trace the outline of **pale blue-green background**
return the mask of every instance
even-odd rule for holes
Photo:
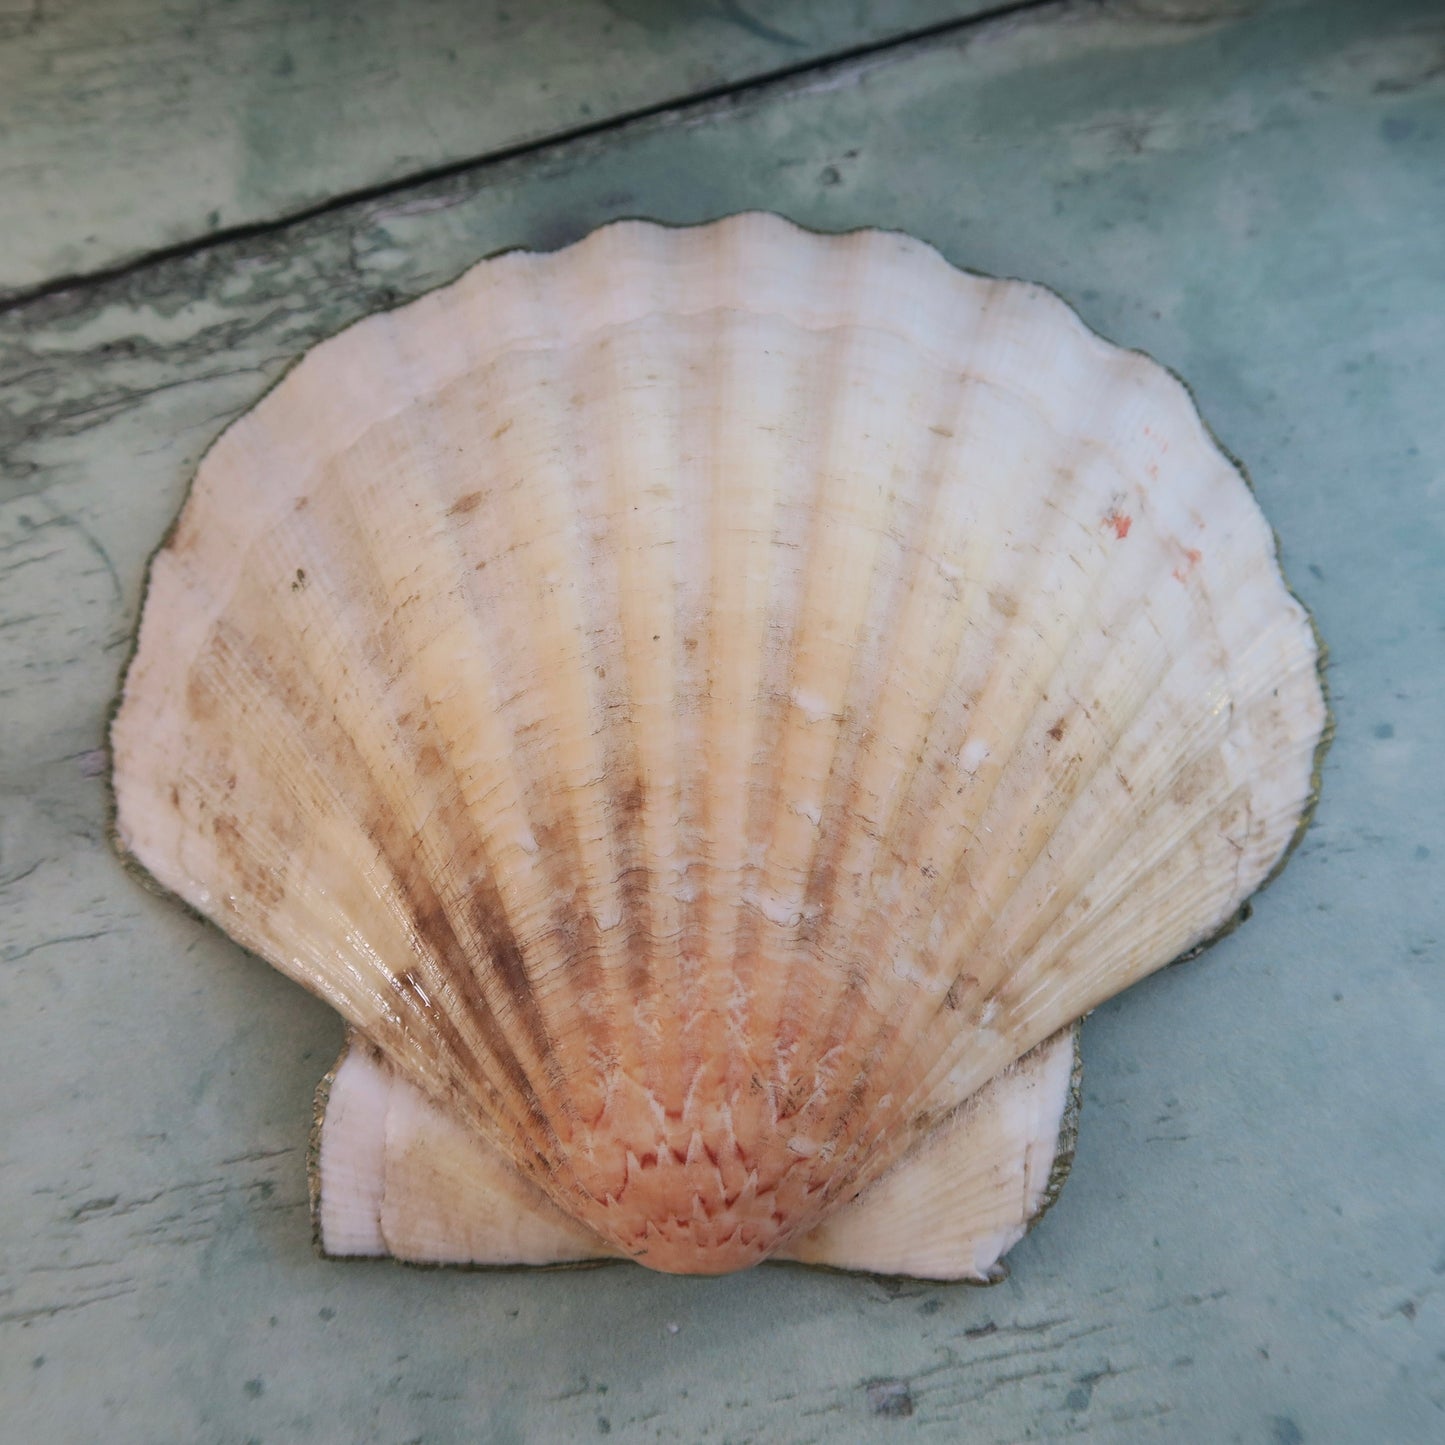
[[[183,252],[34,296],[0,315],[0,1348],[0,1407],[6,1439],[156,1441],[979,1440],[1406,1442],[1445,1439],[1445,1009],[1441,976],[1445,673],[1445,11],[1425,0],[1142,0],[1133,4],[1025,5],[1002,19],[962,24],[969,5],[891,16],[807,4],[808,65],[841,48],[956,14],[957,28],[765,85],[742,83],[791,60],[744,28],[732,94],[522,153],[195,250],[209,223],[123,154],[92,185],[99,217],[129,185],[161,221],[115,254],[178,243]],[[1058,1207],[1012,1257],[1013,1278],[989,1292],[777,1270],[719,1281],[671,1280],[620,1267],[579,1274],[464,1274],[321,1262],[311,1251],[303,1164],[312,1088],[340,1041],[330,1012],[123,873],[105,846],[104,719],[137,612],[144,568],[205,445],[306,347],[356,316],[444,281],[493,249],[562,243],[619,214],[692,221],[759,206],[824,229],[878,223],[924,236],[960,265],[1047,282],[1109,338],[1148,350],[1186,377],[1218,436],[1247,463],[1292,579],[1327,638],[1338,730],[1315,828],[1243,930],[1110,1004],[1085,1025],[1085,1109],[1076,1171]],[[498,91],[476,87],[477,145],[425,150],[414,89],[377,101],[375,182],[496,146]],[[0,200],[6,245],[28,245],[39,287],[76,266],[18,182]],[[277,197],[305,195],[331,113],[318,86],[308,136],[268,141]],[[636,7],[653,48],[727,33],[729,6]],[[628,65],[619,43],[596,66]]]

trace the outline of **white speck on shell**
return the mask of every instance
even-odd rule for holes
[[[959,764],[963,771],[971,775],[975,774],[990,754],[990,748],[984,739],[976,737],[968,741],[961,750],[959,756]]]

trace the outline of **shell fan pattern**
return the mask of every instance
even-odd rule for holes
[[[942,1278],[986,1278],[1055,1192],[1072,1137],[1075,1022],[1100,1002],[1218,932],[1279,863],[1306,813],[1326,717],[1310,620],[1282,583],[1269,526],[1178,382],[1150,360],[1102,342],[1046,290],[959,273],[927,246],[894,233],[816,234],[752,213],[688,230],[619,222],[556,254],[507,253],[398,311],[368,318],[318,347],[213,446],[154,570],[112,740],[119,843],[158,881],[346,1017],[349,1047],[324,1092],[315,1195],[327,1252],[502,1263],[625,1257],[662,1270],[718,1274],[773,1257]]]

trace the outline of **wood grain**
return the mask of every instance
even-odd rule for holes
[[[9,1435],[26,1441],[656,1440],[877,1441],[895,1430],[930,1440],[1428,1441],[1441,1433],[1445,1265],[1439,1206],[1445,773],[1438,723],[1445,710],[1445,417],[1439,402],[1445,213],[1445,32],[1434,0],[1282,2],[1194,17],[1057,6],[456,175],[35,300],[0,317],[0,725],[0,1390]],[[1248,465],[1285,562],[1330,643],[1338,731],[1315,829],[1248,925],[1198,960],[1132,991],[1091,1018],[1080,1151],[1068,1189],[993,1292],[900,1288],[781,1267],[721,1282],[661,1280],[619,1267],[572,1275],[475,1275],[327,1264],[312,1257],[302,1182],[311,1091],[341,1042],[330,1012],[124,873],[106,847],[105,723],[152,551],[207,444],[315,341],[508,245],[556,245],[622,213],[692,221],[755,205],[818,227],[891,224],[935,242],[956,263],[1048,282],[1111,339],[1144,348],[1188,377],[1205,416]]]
[[[341,6],[317,0],[181,0],[5,0],[0,11],[0,208],[5,217],[0,255],[0,295],[108,266],[220,231],[274,220],[367,189],[777,71],[999,7],[999,0],[898,0],[886,5],[802,0],[747,6],[739,0],[412,0],[365,0]]]

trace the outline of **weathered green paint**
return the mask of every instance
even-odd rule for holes
[[[894,0],[886,5],[828,0],[522,0],[233,0],[219,5],[190,0],[0,0],[0,294],[108,266],[222,230],[275,219],[353,193],[837,53],[1003,6],[1008,0]]]
[[[1445,806],[1445,411],[1440,406],[1445,250],[1445,16],[1429,1],[1281,3],[1193,22],[1057,7],[709,106],[680,122],[657,119],[31,303],[0,320],[0,1150],[0,1387],[9,1435],[25,1440],[535,1441],[614,1440],[876,1441],[897,1432],[934,1440],[1426,1441],[1442,1434],[1445,1268],[1441,1207]],[[1011,1257],[1012,1279],[991,1291],[890,1284],[781,1268],[719,1281],[671,1280],[634,1271],[474,1274],[326,1263],[311,1254],[304,1164],[312,1091],[341,1039],[332,1014],[196,920],[138,888],[106,850],[103,724],[138,605],[145,558],[173,516],[200,450],[310,344],[364,312],[441,282],[499,247],[557,244],[621,213],[692,221],[751,205],[818,227],[889,224],[929,238],[959,264],[1046,281],[1110,338],[1150,351],[1191,381],[1205,416],[1249,468],[1290,574],[1328,639],[1337,730],[1316,825],[1247,924],[1200,959],[1122,996],[1085,1025],[1086,1099],[1074,1172],[1058,1205]]]

